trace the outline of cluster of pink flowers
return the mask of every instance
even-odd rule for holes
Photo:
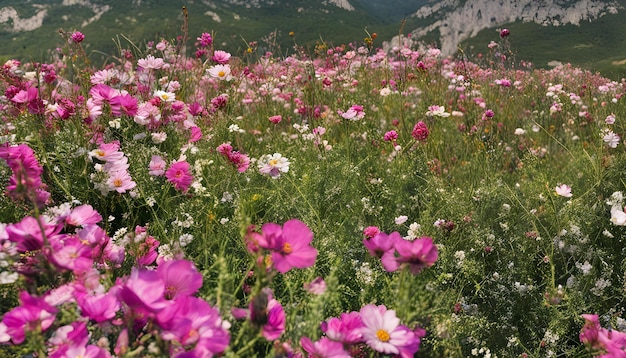
[[[346,111],[338,110],[338,114],[344,118],[345,119],[352,121],[356,121],[364,118],[366,113],[364,112],[363,107],[362,105],[353,105]]]
[[[250,164],[250,158],[246,155],[234,150],[230,143],[223,143],[217,147],[216,151],[228,159],[228,161],[235,165],[238,171],[238,172],[242,173],[246,171]]]
[[[193,182],[194,179],[188,161],[178,161],[171,164],[166,171],[167,164],[161,156],[153,155],[149,164],[149,174],[155,176],[160,176],[164,175],[171,184],[178,190],[186,193]]]
[[[97,188],[104,194],[111,191],[115,191],[119,193],[124,193],[134,188],[136,184],[132,179],[128,171],[129,166],[128,159],[120,149],[120,144],[115,141],[110,143],[103,143],[99,145],[98,149],[92,150],[89,154],[90,158],[94,158],[105,163],[103,164],[97,163],[95,166],[97,172],[105,174],[104,183],[95,183]],[[92,180],[98,176],[92,175]]]
[[[154,334],[167,343],[165,355],[174,356],[212,356],[223,352],[230,342],[229,324],[221,319],[218,311],[203,300],[194,296],[202,285],[202,276],[190,260],[157,260],[156,247],[159,243],[147,234],[145,227],[138,227],[132,235],[128,235],[121,241],[126,241],[130,254],[137,258],[137,265],[146,266],[158,261],[158,266],[149,268],[134,267],[129,275],[107,283],[100,271],[120,268],[126,257],[124,247],[117,245],[98,224],[102,219],[101,215],[88,204],[75,207],[57,208],[55,216],[45,219],[28,216],[18,223],[8,224],[0,235],[16,245],[16,252],[21,256],[18,272],[28,281],[36,281],[43,277],[66,277],[72,280],[57,282],[54,288],[38,296],[23,290],[19,295],[21,304],[4,314],[0,323],[0,343],[23,344],[30,334],[42,335],[46,341],[47,355],[51,357],[83,356],[96,357],[111,357],[110,352],[100,344],[94,344],[88,325],[96,325],[106,332],[106,338],[115,342],[114,354],[122,356],[141,344],[138,340],[147,333]],[[62,326],[57,316],[75,306],[77,320]]]
[[[33,150],[27,144],[21,144],[16,146],[12,146],[7,143],[0,145],[0,158],[4,159],[13,172],[9,180],[9,184],[6,189],[10,197],[14,200],[22,201],[23,200],[34,204],[40,207],[45,205],[49,201],[50,193],[45,190],[46,186],[41,180],[43,169],[36,158]]]
[[[580,341],[588,347],[593,352],[595,357],[610,358],[626,357],[626,333],[615,330],[611,330],[601,327],[598,315],[594,314],[584,314],[581,316],[585,319],[585,323],[579,336]]]
[[[369,227],[363,243],[372,256],[380,258],[382,264],[386,271],[391,272],[397,271],[401,266],[407,266],[411,273],[416,274],[425,268],[432,266],[436,261],[438,257],[438,251],[436,246],[430,237],[421,237],[414,240],[406,240],[397,232],[392,232],[390,235],[382,232],[377,233]]]
[[[312,342],[308,337],[302,337],[300,343],[303,349],[310,356],[319,357],[350,357],[360,354],[365,354],[359,344],[364,343],[373,350],[379,353],[408,358],[413,356],[419,349],[421,341],[425,334],[424,330],[419,327],[412,329],[400,324],[400,320],[396,315],[395,311],[389,309],[383,305],[369,304],[361,308],[359,312],[342,313],[340,317],[333,317],[322,323],[321,328],[325,335],[316,342]]]

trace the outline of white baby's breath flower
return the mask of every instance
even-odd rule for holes
[[[182,234],[179,238],[180,246],[183,247],[184,247],[193,241],[193,235],[186,233],[188,234]]]

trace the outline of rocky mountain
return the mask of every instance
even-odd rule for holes
[[[42,59],[60,43],[59,28],[68,31],[79,30],[86,35],[85,45],[90,55],[96,57],[115,51],[127,41],[137,46],[144,42],[182,35],[183,5],[187,10],[188,31],[191,41],[202,32],[212,32],[220,47],[235,53],[244,51],[249,41],[258,41],[260,49],[289,54],[295,44],[311,49],[320,44],[335,45],[359,41],[374,31],[378,34],[378,43],[397,44],[401,36],[402,40],[420,41],[439,46],[444,55],[455,55],[459,46],[484,49],[489,40],[498,38],[496,29],[507,26],[515,30],[516,42],[524,56],[545,64],[552,60],[592,63],[600,61],[618,62],[626,57],[626,43],[621,40],[626,24],[622,19],[626,8],[626,0],[181,0],[168,2],[157,0],[1,0],[0,8],[0,58]]]

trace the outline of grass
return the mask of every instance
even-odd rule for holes
[[[91,225],[127,254],[121,263],[108,258],[88,267],[98,278],[94,291],[109,292],[120,307],[98,324],[83,305],[81,292],[58,304],[49,328],[34,318],[23,344],[0,346],[6,355],[68,348],[48,340],[62,325],[85,323],[91,333],[89,343],[111,352],[127,327],[129,334],[127,355],[168,356],[202,346],[175,336],[172,322],[117,291],[130,290],[134,279],[165,266],[161,261],[173,258],[192,261],[195,268],[179,273],[200,276],[203,284],[187,298],[214,308],[230,325],[224,356],[278,356],[284,350],[302,351],[301,337],[316,341],[324,336],[319,323],[376,303],[394,310],[403,326],[427,330],[416,356],[587,357],[594,355],[579,339],[585,313],[597,313],[603,327],[614,327],[616,337],[624,324],[624,224],[616,220],[616,211],[623,213],[625,155],[621,138],[612,147],[608,131],[625,138],[624,84],[576,67],[534,68],[518,60],[526,53],[515,48],[522,28],[511,27],[511,37],[499,40],[498,51],[514,55],[501,62],[471,54],[443,59],[433,50],[384,53],[372,46],[328,47],[283,57],[254,51],[231,63],[232,80],[219,80],[206,72],[217,64],[207,56],[198,59],[178,53],[175,39],[150,48],[132,39],[119,41],[121,56],[110,56],[110,78],[84,58],[83,44],[65,43],[54,67],[57,80],[36,82],[21,74],[35,69],[27,62],[15,68],[5,64],[1,86],[8,99],[2,108],[3,158],[10,165],[16,158],[5,154],[9,145],[27,144],[42,167],[40,177],[51,200],[38,206],[29,201],[28,186],[11,189],[9,178],[27,164],[0,167],[0,177],[5,193],[0,198],[3,285],[0,289],[0,302],[7,327],[14,307],[36,309],[16,295],[18,291],[50,299],[50,290],[68,285],[82,291],[90,283],[78,269],[70,268],[54,255],[83,232],[66,219],[68,212],[88,203],[102,218]],[[313,234],[312,246],[317,250],[314,264],[279,273],[269,255],[292,250],[250,247],[251,233],[267,235],[268,224],[282,225],[292,218],[301,221]],[[363,246],[364,230],[371,226],[421,244],[431,237],[439,254],[432,267],[421,257],[422,271],[413,276],[407,268],[388,270]],[[279,338],[266,340],[261,332],[266,321],[238,320],[231,309],[269,305],[268,287],[285,312],[284,325]],[[103,143],[117,143],[135,187],[117,192],[106,186],[110,166],[94,157]],[[45,214],[60,223],[40,249],[24,250],[15,248],[26,236],[17,230],[23,219]],[[141,110],[153,105],[157,115],[151,124],[129,104],[116,114],[113,99],[127,95],[116,91],[102,102],[102,112],[88,120],[90,104],[110,89],[123,89]],[[177,189],[175,179],[148,173],[155,155],[162,157],[168,169],[177,162],[188,162],[193,185]],[[289,160],[289,169],[272,178],[261,171],[263,155],[278,153]],[[225,143],[251,159],[247,170],[236,170],[239,163],[219,152]],[[150,297],[171,308],[183,303],[161,297],[156,283],[143,287]],[[162,59],[169,66],[139,70],[138,61],[150,55]],[[37,111],[37,99],[19,100],[37,84],[37,98],[59,106]],[[365,342],[348,345],[353,355],[380,356]],[[319,276],[327,283],[321,296],[303,288]],[[355,104],[365,117],[351,121],[348,114]],[[171,91],[179,102],[168,102],[156,90]],[[67,100],[76,106],[65,119],[57,109],[68,107]],[[413,133],[417,122],[429,129],[427,135]],[[207,51],[221,50],[218,34]],[[92,260],[103,248],[90,242]],[[571,188],[571,197],[557,190],[563,183]],[[198,128],[203,135],[192,140],[192,128]],[[268,119],[278,114],[283,119],[277,124]],[[12,281],[6,277],[17,270],[21,273]],[[60,235],[65,241],[49,250]],[[49,76],[50,66],[37,68]]]

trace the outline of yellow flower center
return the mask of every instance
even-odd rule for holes
[[[377,329],[376,335],[379,340],[383,342],[387,342],[390,340],[390,336],[388,332],[387,331],[383,329],[379,329],[378,331]]]
[[[264,262],[267,268],[271,267],[273,263],[273,262],[270,255],[266,255],[264,259]]]
[[[288,243],[284,243],[282,250],[285,254],[290,254],[293,250],[290,244]]]
[[[227,74],[223,71],[219,71],[218,73],[218,77],[223,77]]]
[[[123,183],[121,179],[117,178],[113,180],[113,185],[116,187],[121,187]]]
[[[269,161],[269,165],[273,166],[277,166],[276,165],[278,162],[278,160],[276,159],[272,159]]]

